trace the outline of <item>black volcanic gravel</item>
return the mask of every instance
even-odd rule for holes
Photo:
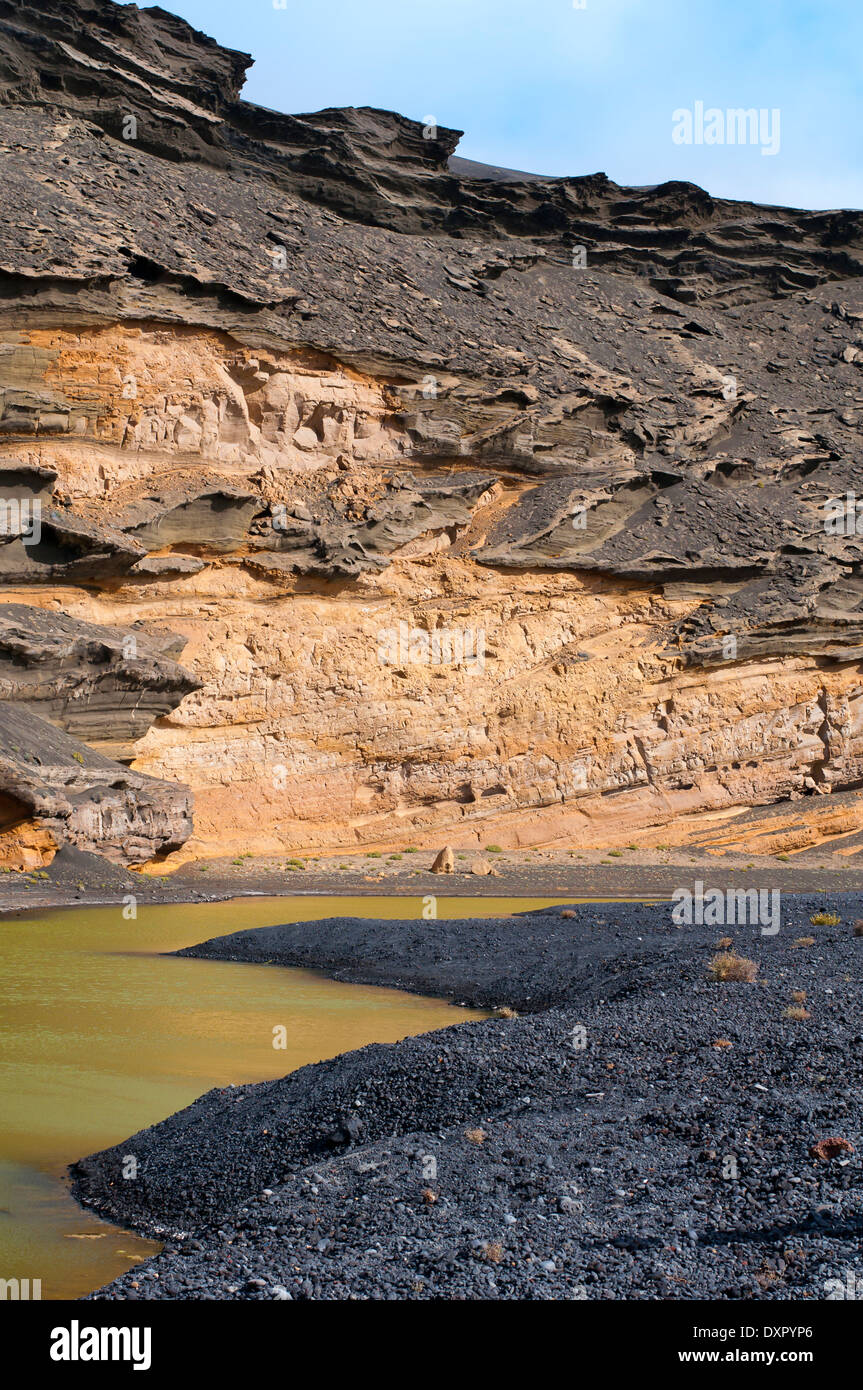
[[[559,908],[502,920],[416,923],[341,920],[257,929],[181,953],[322,967],[339,978],[398,984],[476,1003],[513,1005],[540,1012],[455,1026],[393,1045],[374,1045],[263,1084],[215,1090],[157,1126],[73,1168],[79,1198],[127,1225],[166,1236],[165,1250],[91,1298],[824,1299],[826,1280],[863,1276],[861,1186],[863,1020],[859,990],[863,944],[850,925],[863,911],[859,895],[784,898],[781,932],[770,938],[751,928],[727,928],[739,952],[761,964],[758,983],[713,983],[707,967],[724,928],[672,927],[669,905],[590,904],[564,919]],[[829,1162],[810,1155],[813,1142],[835,1135],[854,1146]],[[807,1020],[786,1017],[793,991],[806,991]],[[809,915],[825,908],[841,915],[840,926],[810,926]],[[138,1178],[124,1181],[119,1166],[129,1153],[139,1160]]]
[[[671,924],[669,907],[623,903],[549,909],[502,917],[443,921],[336,918],[253,929],[222,936],[175,953],[183,956],[320,969],[332,978],[348,982],[395,987],[481,1008],[507,1006],[527,1013],[606,993],[613,981],[617,990],[651,978],[657,968],[657,957],[680,951],[681,932]],[[562,910],[576,913],[574,918],[561,917]]]

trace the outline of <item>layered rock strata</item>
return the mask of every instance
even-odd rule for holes
[[[64,844],[125,864],[143,864],[180,847],[192,831],[191,806],[187,789],[133,771],[101,755],[25,709],[2,703],[0,707],[0,857],[8,867],[32,868],[51,861],[56,850]]]
[[[57,15],[48,0],[0,1],[0,158],[8,208],[0,233],[0,580],[4,600],[69,623],[67,674],[23,683],[9,698],[143,775],[190,787],[196,810],[187,855],[409,843],[605,844],[762,804],[863,782],[862,555],[857,529],[863,384],[863,215],[732,204],[685,183],[621,189],[602,174],[555,180],[482,169],[453,157],[459,134],[368,109],[283,117],[239,99],[248,57],[226,50],[163,11],[74,0]],[[74,701],[68,672],[92,678],[88,625],[124,632],[174,632],[189,671],[179,676],[153,648]]]

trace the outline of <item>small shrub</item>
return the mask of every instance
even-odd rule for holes
[[[810,936],[811,937],[802,937],[795,940],[792,944],[792,948],[803,948],[810,947],[815,944],[815,938]]]
[[[480,1145],[485,1141],[486,1135],[483,1129],[479,1128],[473,1128],[465,1131],[465,1137],[471,1142]]]
[[[499,1242],[489,1242],[483,1245],[483,1254],[486,1259],[496,1264],[500,1262],[503,1257],[503,1245]]]
[[[431,1188],[425,1188],[422,1192],[422,1199],[425,1204],[432,1205],[436,1203],[438,1199],[437,1195]]]
[[[487,845],[485,849],[487,853],[493,853],[498,854],[503,852],[502,847],[495,845]]]
[[[406,854],[410,854],[418,852],[418,847],[410,846],[405,848],[403,852]]]
[[[720,938],[717,944],[718,949],[723,950],[729,950],[733,945],[733,938],[726,936]]]
[[[796,1021],[807,1021],[811,1016],[810,1012],[804,1007],[797,1005],[793,1005],[786,1008],[785,1012],[785,1016],[790,1019]]]
[[[365,857],[373,859],[381,858],[383,853],[376,851],[367,852]]]
[[[806,991],[793,991],[791,996],[793,1003],[802,1004],[806,1002]]]
[[[609,857],[622,857],[622,851],[616,850],[612,850],[608,852]]]
[[[758,974],[759,967],[756,962],[739,956],[732,952],[721,952],[714,956],[710,962],[709,969],[714,980],[718,982],[753,982]]]
[[[494,1010],[492,1017],[499,1019],[513,1019],[518,1017],[518,1012],[508,1006],[501,1006]]]
[[[840,916],[834,913],[819,911],[810,917],[810,924],[814,926],[836,926],[840,924],[841,920]]]

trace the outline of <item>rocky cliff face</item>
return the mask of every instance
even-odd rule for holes
[[[690,184],[621,189],[602,174],[559,180],[501,176],[452,159],[459,135],[370,109],[284,117],[238,99],[248,57],[225,50],[168,14],[94,0],[0,2],[0,157],[6,206],[0,232],[0,712],[7,854],[45,856],[66,839],[133,863],[184,847],[187,855],[413,842],[610,844],[702,816],[863,783],[863,566],[855,499],[863,493],[863,214],[810,213],[717,200]],[[53,770],[35,769],[13,749],[44,739]],[[96,815],[114,768],[113,810]]]

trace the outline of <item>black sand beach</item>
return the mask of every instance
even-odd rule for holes
[[[783,897],[781,929],[770,937],[755,927],[674,927],[669,906],[604,903],[489,920],[412,922],[336,920],[262,929],[207,942],[183,954],[319,968],[338,978],[393,985],[517,1013],[339,1056],[272,1082],[212,1091],[175,1116],[74,1167],[75,1192],[89,1207],[166,1240],[162,1253],[92,1298],[384,1299],[823,1299],[859,1258],[861,1234],[861,951],[852,924],[863,911],[859,894]],[[714,981],[709,966],[726,934],[740,956],[759,965],[753,982]],[[820,911],[839,915],[838,925],[810,923]],[[137,1178],[121,1176],[129,1154],[137,1159]]]

